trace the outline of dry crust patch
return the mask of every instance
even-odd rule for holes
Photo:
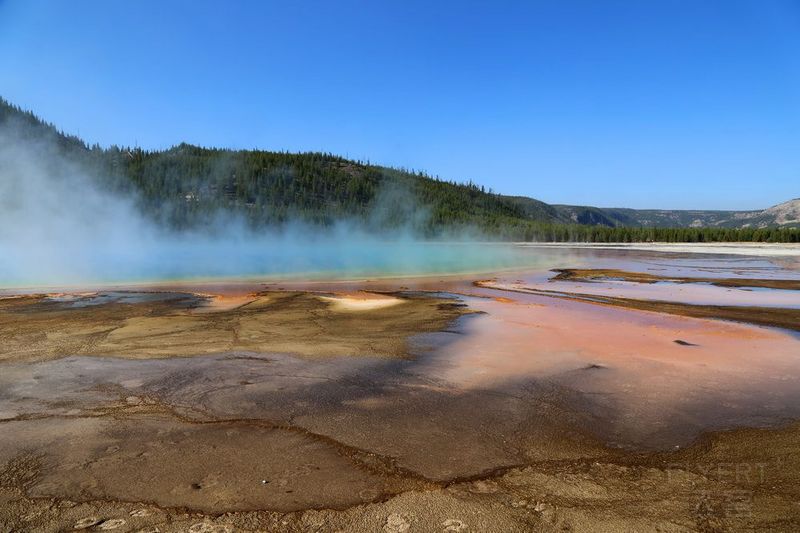
[[[409,357],[407,338],[416,334],[441,330],[467,311],[455,301],[421,295],[382,295],[368,300],[338,298],[334,295],[323,298],[314,293],[277,291],[255,295],[250,301],[233,308],[219,308],[214,312],[197,312],[206,309],[204,298],[186,294],[176,299],[77,306],[49,300],[45,295],[0,299],[0,361],[27,361],[51,359],[71,355],[86,355],[137,358],[153,358],[218,353],[236,350],[260,352],[283,352],[303,355]],[[361,312],[341,312],[355,308]]]

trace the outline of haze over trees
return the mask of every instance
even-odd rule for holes
[[[616,210],[570,206],[554,206],[529,198],[500,195],[477,184],[442,180],[422,172],[383,167],[366,162],[348,160],[330,153],[296,153],[205,148],[184,144],[162,151],[149,151],[138,148],[87,146],[80,138],[59,132],[55,127],[0,98],[0,127],[11,128],[20,142],[41,143],[41,150],[52,150],[87,174],[98,187],[132,197],[143,214],[169,227],[180,229],[210,227],[221,214],[238,216],[252,227],[277,226],[297,221],[324,227],[348,220],[377,231],[401,228],[430,239],[467,231],[481,237],[502,240],[562,242],[721,242],[744,241],[771,242],[800,242],[800,230],[786,227],[655,227],[659,220],[681,220],[658,211]]]

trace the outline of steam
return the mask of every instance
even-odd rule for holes
[[[425,242],[409,230],[426,214],[398,190],[388,189],[381,193],[382,200],[365,225],[341,221],[326,230],[298,221],[277,228],[253,229],[236,216],[224,213],[217,214],[206,230],[175,232],[141,214],[133,197],[102,190],[79,164],[62,155],[53,139],[31,139],[8,122],[0,127],[0,287],[52,286],[175,279],[229,277],[305,277],[350,278],[381,275],[406,275],[489,270],[519,265],[531,259],[508,246],[488,246],[475,243],[474,234],[454,235],[450,242]],[[381,225],[389,217],[407,222],[399,229],[378,234],[370,229]]]

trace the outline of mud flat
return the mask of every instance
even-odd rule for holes
[[[274,284],[159,288],[156,292],[130,288],[16,296],[0,299],[0,530],[180,531],[725,531],[800,530],[800,360],[791,322],[777,323],[774,308],[737,306],[737,323],[685,312],[690,293],[675,294],[677,313],[657,301],[640,308],[589,294],[523,290],[531,279],[548,280],[547,269],[478,283],[460,278]],[[713,270],[724,280],[727,267],[742,270],[742,263],[658,263],[649,255],[624,272],[655,275],[649,268]],[[748,260],[747,268],[769,269],[771,279],[790,279],[796,272]],[[627,255],[603,260],[631,264]],[[763,308],[772,322],[761,326]]]
[[[566,528],[577,531],[699,531],[795,531],[798,525],[796,504],[800,482],[796,451],[800,433],[795,427],[777,431],[741,431],[721,434],[689,451],[664,458],[659,457],[536,463],[506,470],[481,479],[461,481],[433,488],[414,488],[380,502],[359,504],[342,510],[324,509],[292,512],[248,511],[204,513],[185,508],[168,508],[148,503],[98,499],[85,501],[56,498],[35,498],[25,495],[25,487],[34,483],[39,466],[35,459],[15,459],[3,471],[0,514],[7,529],[47,531],[79,530],[168,531],[562,531]]]
[[[751,287],[775,289],[800,290],[800,279],[771,279],[737,278],[717,278],[695,277],[665,276],[642,272],[630,272],[613,269],[555,269],[556,275],[551,279],[556,280],[578,281],[617,280],[641,283],[705,283],[721,287]]]

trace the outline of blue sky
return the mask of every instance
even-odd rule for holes
[[[421,2],[328,2],[74,1],[0,0],[0,95],[90,142],[162,148],[184,141],[202,145],[296,151],[321,150],[388,165],[420,169],[443,178],[476,181],[502,193],[528,195],[548,202],[648,208],[762,208],[800,195],[800,1],[764,0],[677,1]]]

